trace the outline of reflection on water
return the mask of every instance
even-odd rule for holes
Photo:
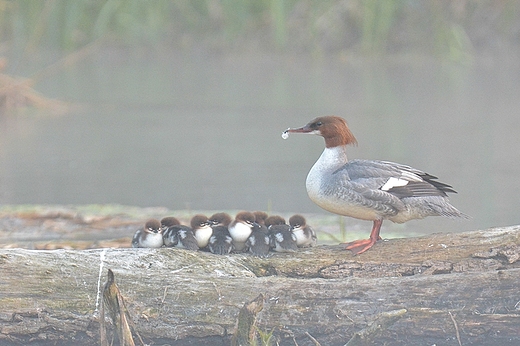
[[[456,231],[519,223],[520,169],[519,139],[520,119],[520,74],[518,69],[450,67],[427,64],[420,65],[350,66],[329,62],[316,63],[299,59],[260,58],[256,57],[211,59],[205,56],[161,59],[104,56],[69,69],[37,85],[37,89],[48,96],[84,104],[81,110],[59,117],[37,115],[3,116],[0,120],[0,203],[30,203],[72,204],[113,203],[142,206],[163,206],[173,209],[268,209],[283,212],[323,212],[307,198],[304,183],[306,174],[323,149],[323,140],[316,136],[292,136],[284,142],[280,133],[288,127],[301,126],[318,115],[335,114],[346,118],[359,143],[350,153],[351,158],[385,159],[405,163],[439,176],[440,180],[452,184],[459,193],[451,198],[454,205],[474,219],[461,222],[431,218],[406,224],[406,230],[423,232]],[[369,230],[370,223],[348,219],[348,224],[361,223]]]

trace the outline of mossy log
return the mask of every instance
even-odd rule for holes
[[[261,294],[265,297],[262,311],[258,314],[256,323],[259,330],[265,332],[273,331],[280,345],[342,345],[348,344],[421,345],[520,345],[520,226],[452,234],[436,234],[424,237],[379,241],[370,251],[354,257],[341,246],[319,246],[294,253],[276,254],[264,259],[242,254],[224,256],[168,248],[158,249],[33,250],[17,249],[0,249],[0,345],[32,344],[45,345],[65,344],[90,345],[99,343],[98,313],[108,269],[112,270],[136,329],[147,344],[201,345],[229,345],[238,314],[244,304]]]

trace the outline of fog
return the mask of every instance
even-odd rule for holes
[[[306,174],[323,149],[323,139],[317,136],[293,135],[283,141],[280,134],[284,129],[303,125],[316,116],[333,114],[346,118],[360,145],[350,148],[350,158],[382,159],[407,164],[439,177],[440,181],[450,184],[459,193],[450,197],[453,205],[473,217],[467,221],[454,221],[437,218],[411,222],[402,227],[412,233],[453,232],[519,223],[520,179],[520,68],[513,52],[459,62],[434,56],[380,55],[376,57],[301,54],[297,51],[255,50],[219,52],[209,49],[169,49],[151,50],[106,45],[74,63],[59,69],[49,77],[38,80],[34,88],[47,97],[65,101],[73,105],[67,113],[56,115],[51,112],[27,110],[0,116],[0,204],[98,204],[111,203],[140,206],[163,206],[171,209],[212,210],[269,210],[275,212],[326,213],[308,199],[305,189]],[[67,54],[42,52],[39,56],[16,65],[13,51],[7,72],[27,76]],[[349,219],[349,223],[370,227],[369,223]]]

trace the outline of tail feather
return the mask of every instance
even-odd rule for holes
[[[443,203],[429,203],[430,207],[434,210],[435,210],[437,215],[449,218],[455,219],[457,218],[468,219],[471,217],[470,216],[460,211],[448,202],[447,199],[443,199]]]
[[[429,196],[420,198],[414,197],[401,199],[405,204],[405,209],[389,219],[395,222],[401,223],[413,219],[421,219],[430,216],[441,216],[454,219],[467,219],[471,218],[467,214],[463,213],[453,206],[446,197],[438,196]]]

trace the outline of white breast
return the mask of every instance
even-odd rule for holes
[[[163,244],[163,237],[161,233],[147,233],[146,236],[142,240],[140,245],[143,247],[152,248],[158,248],[162,246]]]
[[[197,241],[198,247],[203,248],[207,246],[209,242],[210,237],[212,236],[213,232],[212,228],[209,226],[205,226],[205,227],[197,229],[195,233],[195,237]]]
[[[309,197],[316,203],[315,199],[319,199],[323,194],[324,185],[329,179],[328,178],[332,176],[333,172],[347,163],[347,158],[344,147],[335,147],[333,148],[326,148],[308,173],[306,181],[306,187]]]
[[[306,237],[303,229],[302,228],[298,228],[293,230],[293,234],[295,235],[297,244],[299,246],[303,245],[308,243],[310,237]]]
[[[235,242],[245,242],[251,234],[252,231],[250,226],[241,222],[238,222],[232,226],[229,227],[229,231],[231,236]]]
[[[327,188],[327,184],[335,184],[333,177],[333,173],[348,162],[344,147],[335,147],[331,148],[326,148],[309,172],[306,181],[306,188],[310,199],[320,207],[330,212],[341,215],[367,220],[373,220],[380,217],[375,210],[357,204],[355,200],[351,201],[325,194]],[[341,194],[341,190],[336,192]],[[329,190],[334,189],[331,186]]]

